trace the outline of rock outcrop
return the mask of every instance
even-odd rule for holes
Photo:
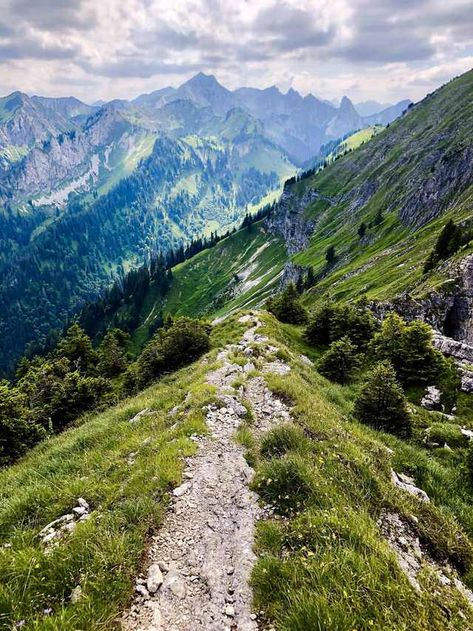
[[[267,217],[266,224],[270,232],[280,235],[284,239],[288,253],[292,255],[304,249],[308,246],[310,238],[321,218],[308,220],[305,214],[308,207],[316,201],[320,199],[327,201],[332,201],[314,189],[307,188],[302,195],[299,195],[292,190],[286,188],[283,193],[274,211]]]

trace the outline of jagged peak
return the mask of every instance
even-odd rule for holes
[[[350,98],[344,95],[341,100],[339,109],[342,110],[355,109],[353,103],[350,99]]]
[[[30,97],[26,93],[19,91],[15,91],[1,98],[0,100],[6,103],[16,102],[20,105],[30,102]]]
[[[223,87],[218,81],[214,75],[210,74],[206,74],[202,72],[199,72],[190,79],[183,84],[183,86],[190,86],[194,85],[205,86],[217,86],[223,89]]]

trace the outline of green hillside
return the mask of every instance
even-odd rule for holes
[[[326,196],[327,201],[317,201],[306,208],[304,217],[318,222],[308,248],[294,256],[294,263],[313,266],[316,273],[325,275],[318,287],[338,297],[354,297],[363,291],[371,298],[390,298],[408,289],[415,295],[422,295],[441,284],[448,272],[436,273],[426,278],[422,274],[422,267],[443,225],[451,217],[458,223],[471,219],[473,194],[471,164],[468,157],[473,138],[473,107],[470,99],[473,88],[473,70],[448,84],[411,109],[407,113],[354,152],[338,159],[333,165],[314,176],[295,185],[294,190],[299,196],[311,188]],[[336,266],[327,273],[325,267],[325,251],[331,245],[335,246],[337,258]],[[357,233],[362,221],[367,225],[366,236],[361,240]]]
[[[148,339],[155,320],[160,312],[197,317],[221,318],[237,310],[261,304],[277,289],[279,277],[287,258],[282,240],[268,233],[261,221],[231,235],[212,248],[202,252],[172,269],[173,279],[169,292],[163,300],[155,283],[151,285],[140,313],[140,325],[133,334],[136,349],[140,348],[144,341]]]
[[[356,387],[334,385],[319,375],[299,353],[317,354],[302,340],[300,327],[279,324],[270,315],[258,314],[270,350],[260,350],[251,373],[239,373],[236,385],[249,388],[263,377],[274,394],[291,405],[292,423],[260,433],[253,425],[262,408],[247,406],[250,412],[237,433],[256,472],[254,490],[284,518],[267,517],[258,523],[256,545],[258,560],[251,575],[255,606],[262,623],[282,630],[320,628],[335,631],[342,629],[439,630],[472,628],[473,613],[463,595],[450,580],[459,576],[471,586],[473,521],[471,489],[464,470],[458,467],[466,448],[460,439],[452,451],[431,452],[421,439],[426,427],[434,426],[440,415],[417,408],[415,434],[409,442],[370,429],[354,420],[351,413]],[[117,617],[132,599],[135,577],[148,544],[148,537],[163,521],[171,490],[182,482],[183,458],[196,452],[195,435],[206,436],[203,405],[217,401],[217,388],[206,383],[206,376],[222,364],[217,355],[227,343],[237,343],[248,326],[232,318],[214,328],[212,335],[213,350],[197,363],[163,379],[139,395],[101,413],[87,415],[67,431],[35,448],[22,460],[0,474],[0,627],[65,631],[117,628]],[[378,523],[396,514],[422,541],[423,566],[416,575],[419,591],[410,584]],[[79,497],[86,501],[89,515],[49,549],[39,536],[41,529],[76,505]],[[422,502],[391,484],[390,469],[413,476],[431,498],[431,503]],[[291,367],[290,375],[266,374],[266,364],[277,359]],[[231,356],[237,371],[246,360],[242,350]],[[151,408],[152,412],[130,424],[136,412]],[[457,425],[442,424],[454,434]]]
[[[423,275],[424,263],[445,223],[451,217],[457,224],[470,221],[473,215],[473,189],[465,157],[473,137],[471,94],[473,87],[473,71],[442,88],[411,109],[405,116],[382,131],[378,126],[355,134],[345,141],[352,150],[338,157],[320,172],[286,187],[286,197],[276,204],[270,218],[270,230],[266,221],[253,226],[252,231],[242,230],[173,269],[173,284],[164,302],[152,286],[140,314],[140,326],[135,335],[137,348],[147,339],[149,329],[160,312],[195,316],[222,317],[238,308],[260,305],[278,287],[284,265],[290,262],[305,269],[312,268],[316,281],[314,287],[304,294],[305,303],[310,305],[328,293],[338,299],[355,299],[363,293],[370,299],[391,299],[408,290],[415,298],[451,287],[451,265],[443,265]],[[313,226],[307,247],[291,256],[287,254],[287,228],[296,224]],[[335,246],[336,260],[329,267],[326,261],[326,249]],[[450,264],[473,250],[471,245],[466,245],[450,260]],[[426,200],[424,191],[437,184],[440,191]],[[363,222],[367,233],[361,238],[357,232]],[[317,197],[315,201],[303,202],[311,194]]]

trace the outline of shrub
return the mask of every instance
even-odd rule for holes
[[[45,430],[27,419],[27,414],[26,401],[24,395],[15,388],[11,388],[6,380],[0,383],[0,467],[9,464],[19,457],[35,444],[44,438],[46,434]]]
[[[441,392],[441,403],[445,411],[449,412],[456,406],[459,392],[461,388],[461,379],[453,359],[442,357],[440,377],[437,380],[437,384]]]
[[[329,344],[346,336],[360,349],[364,349],[372,338],[377,327],[377,323],[373,315],[364,302],[361,301],[355,304],[337,304],[333,302],[326,303],[317,309],[311,318],[305,332],[305,339],[311,344],[316,346]]]
[[[33,422],[42,426],[47,429],[51,428],[55,431],[61,430],[72,420],[84,411],[94,408],[111,389],[109,381],[102,377],[82,375],[78,370],[71,370],[71,362],[65,358],[37,358],[31,365],[24,377],[19,381],[18,386],[25,396],[25,400],[28,408],[28,416]]]
[[[324,354],[318,363],[317,368],[320,373],[329,379],[338,383],[345,384],[352,380],[355,373],[360,366],[361,362],[357,354],[357,347],[345,336],[339,340],[332,342],[329,348]]]
[[[412,420],[407,405],[407,401],[401,388],[397,381],[394,368],[387,362],[377,364],[364,384],[355,402],[354,415],[362,422],[372,426],[376,429],[389,432],[402,437],[407,437],[411,434],[412,426]]]
[[[269,459],[275,457],[281,457],[290,451],[299,451],[304,449],[307,445],[307,440],[302,429],[296,425],[290,424],[284,424],[269,431],[263,438],[260,449],[262,456]]]
[[[159,330],[144,349],[137,361],[137,371],[139,383],[143,385],[158,377],[165,372],[173,370],[192,362],[210,349],[209,326],[201,321],[183,317],[176,320],[167,328]]]
[[[269,299],[266,304],[266,307],[279,321],[292,324],[302,324],[307,322],[308,316],[307,311],[300,302],[298,297],[298,293],[293,283],[290,283],[283,292]]]
[[[420,321],[415,321],[409,324],[404,321],[399,315],[391,312],[384,320],[380,331],[376,333],[372,341],[371,348],[376,358],[380,361],[389,361],[395,369],[397,377],[404,386],[420,384],[427,385],[438,382],[447,366],[441,353],[435,349],[432,343],[432,330],[428,325]]]

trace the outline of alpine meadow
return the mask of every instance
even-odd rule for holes
[[[234,0],[104,0],[100,5],[90,0],[0,0],[0,237],[0,630],[10,631],[473,631],[473,15],[469,0],[406,2],[355,0]]]

